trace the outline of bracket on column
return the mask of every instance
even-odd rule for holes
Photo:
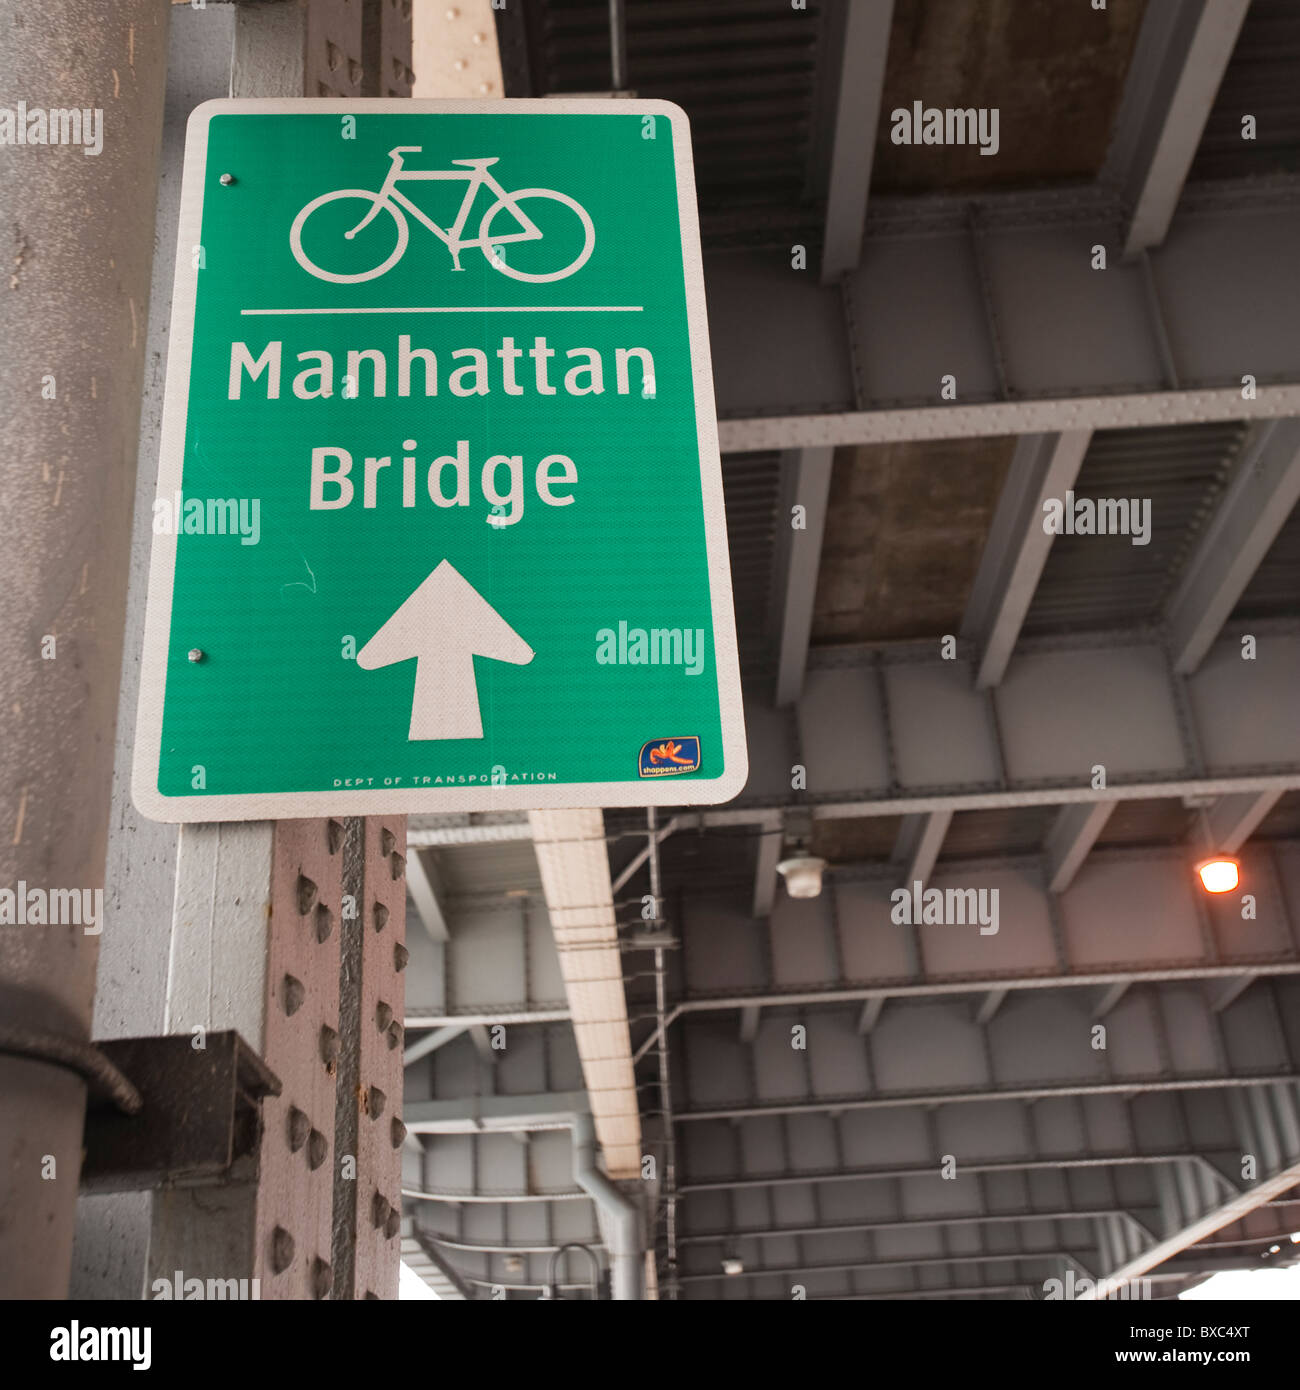
[[[87,1114],[81,1187],[84,1192],[101,1193],[210,1185],[256,1178],[262,1126],[262,1098],[281,1093],[280,1081],[235,1030],[209,1033],[198,1050],[189,1034],[115,1040],[99,1043],[99,1050],[136,1086],[143,1104],[138,1114],[126,1115],[109,1100],[91,1103]]]

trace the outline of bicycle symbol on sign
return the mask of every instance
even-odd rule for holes
[[[498,161],[497,157],[449,161],[456,169],[417,171],[403,169],[402,155],[421,152],[422,147],[396,147],[389,152],[392,162],[379,192],[344,188],[323,194],[307,204],[297,213],[289,234],[293,256],[304,269],[317,278],[336,283],[359,283],[380,277],[400,261],[408,245],[410,229],[406,214],[415,217],[448,246],[456,272],[462,270],[460,254],[467,246],[480,249],[493,267],[516,280],[539,283],[559,280],[575,273],[591,257],[595,236],[592,220],[584,208],[568,195],[541,187],[508,192],[487,169]],[[346,199],[358,199],[369,206],[355,226],[343,235],[350,242],[384,210],[391,215],[397,226],[397,244],[390,254],[375,268],[359,273],[337,273],[320,267],[309,259],[302,246],[303,226],[318,208]],[[544,234],[519,205],[526,199],[554,201],[574,211],[585,233],[581,251],[567,266],[549,273],[532,273],[512,267],[496,249],[506,243],[539,240]],[[469,184],[453,225],[444,231],[398,189],[399,182],[420,180],[465,181]],[[476,239],[461,237],[479,188],[486,187],[496,198],[481,219]],[[505,211],[522,229],[492,235],[493,221]]]

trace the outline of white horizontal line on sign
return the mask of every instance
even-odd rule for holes
[[[521,305],[523,306],[405,307],[285,308],[263,308],[241,309],[241,315],[326,315],[349,314],[384,314],[522,312],[642,312],[644,306],[575,306]]]

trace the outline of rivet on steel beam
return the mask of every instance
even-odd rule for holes
[[[220,184],[224,186],[231,186],[235,181],[234,176],[228,173],[224,173],[220,175],[219,180]]]
[[[333,1278],[331,1265],[318,1256],[313,1259],[312,1284],[314,1296],[318,1299],[325,1299],[332,1290]]]
[[[386,1094],[377,1087],[372,1086],[369,1088],[367,1109],[372,1118],[378,1119],[382,1115],[387,1099]]]
[[[286,974],[283,981],[283,1003],[286,1014],[290,1016],[294,1015],[302,1005],[305,999],[305,987],[301,981],[292,975]]]
[[[401,1024],[394,1020],[390,1025],[386,1033],[387,1043],[390,1050],[396,1049],[401,1043],[403,1036],[403,1028]]]
[[[392,854],[396,847],[396,838],[394,834],[386,828],[381,828],[380,838],[381,850],[381,854],[386,857]]]
[[[334,819],[328,819],[327,824],[327,842],[328,852],[332,855],[337,854],[342,847],[344,832],[342,823]]]
[[[390,1208],[389,1213],[384,1225],[384,1234],[386,1238],[391,1240],[399,1231],[401,1222],[400,1214],[396,1208]]]
[[[316,904],[318,893],[317,885],[300,872],[297,883],[298,910],[300,915],[307,915]]]
[[[377,932],[382,931],[389,918],[389,909],[381,903],[375,902],[373,909],[373,914],[374,930]]]
[[[397,1148],[401,1146],[407,1134],[406,1127],[399,1117],[393,1116],[391,1123],[391,1137],[392,1147]]]
[[[402,943],[396,943],[394,947],[394,964],[396,972],[400,973],[404,970],[409,960],[409,951]]]
[[[326,1158],[328,1150],[328,1142],[323,1133],[316,1129],[312,1129],[309,1137],[307,1154],[309,1167],[313,1172],[319,1168]]]
[[[339,1035],[334,1029],[327,1025],[322,1025],[319,1039],[320,1053],[328,1071],[332,1075],[340,1054],[340,1042]]]
[[[188,656],[188,660],[192,663],[198,664],[204,660],[205,654],[203,650],[198,648],[189,649]]]
[[[323,903],[316,906],[315,921],[316,938],[319,943],[326,942],[332,933],[333,925],[333,914]]]
[[[386,1002],[380,1001],[376,1008],[376,1023],[379,1031],[384,1032],[393,1018],[393,1010]]]
[[[389,1203],[377,1190],[372,1197],[372,1220],[375,1227],[382,1228],[385,1224],[391,1210]]]
[[[292,1263],[294,1255],[294,1242],[290,1233],[282,1227],[277,1225],[272,1232],[271,1243],[271,1266],[274,1273],[278,1274],[284,1272]]]
[[[395,853],[391,857],[391,870],[393,882],[400,880],[404,872],[405,865],[405,861],[404,857]]]
[[[288,1133],[289,1145],[292,1152],[298,1152],[306,1142],[311,1128],[308,1116],[301,1110],[295,1106],[291,1106],[288,1113]]]

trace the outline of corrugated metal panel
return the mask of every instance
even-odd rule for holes
[[[777,525],[781,491],[781,456],[777,451],[724,456],[723,479],[731,569],[742,677],[750,680],[772,669],[775,649],[771,619],[777,555]]]
[[[758,838],[757,828],[752,826],[718,828],[702,835],[690,830],[680,831],[664,841],[661,850],[661,862],[665,882],[680,883],[705,889],[736,886],[751,887],[754,881]]]
[[[1291,791],[1284,794],[1265,818],[1261,821],[1252,838],[1276,839],[1300,837],[1300,792]]]
[[[820,241],[821,208],[807,188],[821,96],[816,76],[824,6],[813,0],[798,11],[783,0],[626,0],[628,84],[641,97],[671,100],[690,115],[703,236],[706,244],[789,246],[792,240]],[[609,18],[607,0],[529,0],[497,16],[509,96],[609,92],[611,84]]]
[[[1195,813],[1184,806],[1179,798],[1160,798],[1156,799],[1127,799],[1119,801],[1095,843],[1097,847],[1152,845],[1168,846],[1183,843],[1193,825]]]
[[[1296,506],[1276,538],[1231,615],[1232,620],[1293,616],[1300,610],[1300,506]]]
[[[434,856],[443,892],[451,898],[489,893],[499,894],[522,889],[541,892],[541,879],[534,847],[531,840],[499,843],[457,846],[425,851]]]
[[[1241,421],[1214,424],[1097,432],[1088,450],[1074,490],[1076,498],[1124,498],[1150,501],[1150,543],[1136,546],[1131,536],[1056,536],[1024,625],[1025,635],[1156,622],[1220,496],[1247,430]]]
[[[954,812],[940,854],[940,860],[1033,853],[1040,850],[1056,814],[1056,808],[1049,806],[1024,806]]]
[[[1300,6],[1293,0],[1253,0],[1208,120],[1191,171],[1192,180],[1255,176],[1300,171],[1300,83],[1296,79],[1300,60]],[[1256,132],[1253,140],[1242,139],[1242,117],[1255,116]]]
[[[1036,0],[896,0],[873,171],[873,193],[986,192],[1013,187],[1036,187],[1091,180],[1101,167],[1145,9],[1145,0],[1111,0],[1103,7]],[[893,144],[890,112],[910,108],[916,99],[933,108],[992,108],[1000,112],[1000,143],[996,157],[986,158],[975,145]]]
[[[1006,435],[972,439],[908,442],[836,450],[817,589],[812,636],[814,647],[837,643],[938,637],[958,630],[1016,442]]]
[[[902,821],[902,816],[838,818],[814,821],[810,849],[812,854],[824,858],[833,865],[854,864],[888,860],[892,853]]]

